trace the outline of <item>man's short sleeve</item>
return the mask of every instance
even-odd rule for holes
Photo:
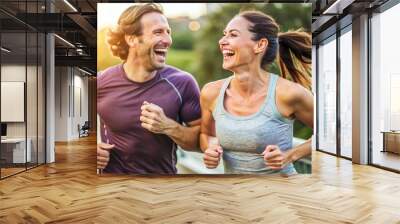
[[[201,118],[200,99],[199,100],[200,94],[200,92],[199,87],[197,83],[191,75],[187,75],[185,78],[185,83],[184,88],[182,92],[182,105],[181,107],[179,116],[181,121],[187,123]]]

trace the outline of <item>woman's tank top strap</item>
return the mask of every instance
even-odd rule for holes
[[[212,113],[213,113],[214,119],[218,113],[219,114],[223,113],[223,101],[226,89],[227,89],[233,77],[234,76],[229,76],[224,82],[220,90],[215,107]]]
[[[271,78],[268,93],[269,98],[268,100],[268,104],[270,104],[266,107],[270,109],[274,117],[286,123],[293,123],[293,120],[285,117],[278,111],[276,103],[276,90],[277,82],[279,78],[279,76],[271,73]]]
[[[275,74],[270,73],[270,78],[268,88],[267,98],[268,97],[267,103],[270,103],[275,104],[275,93],[276,85],[278,78],[279,77]]]

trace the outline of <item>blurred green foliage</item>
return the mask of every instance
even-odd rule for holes
[[[194,38],[190,35],[193,33],[189,32],[173,32],[172,35],[173,44],[172,45],[172,49],[193,50],[193,44]]]
[[[303,139],[309,139],[312,135],[312,129],[306,126],[302,123],[301,122],[296,120],[294,123],[293,131],[294,133],[294,137],[295,137]]]
[[[190,50],[171,49],[168,51],[167,58],[166,64],[171,65],[188,72],[192,74],[195,74],[195,63],[196,65],[195,57],[196,55],[194,51]]]
[[[174,19],[169,19],[169,23],[172,30],[172,37],[173,43],[171,47],[172,49],[187,50],[193,50],[195,38],[194,36],[195,34],[191,31],[189,30],[188,25],[190,21],[188,18],[178,18]]]

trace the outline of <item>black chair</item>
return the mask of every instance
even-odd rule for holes
[[[89,136],[89,133],[90,125],[89,121],[85,121],[84,125],[83,126],[79,128],[79,138],[81,137],[85,137]]]

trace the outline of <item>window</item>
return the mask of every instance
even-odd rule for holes
[[[340,150],[340,154],[345,157],[352,158],[352,35],[351,26],[348,27],[344,29],[340,38],[340,136],[340,144],[341,142]]]
[[[387,141],[384,138],[385,132],[392,135],[391,131],[400,130],[400,105],[399,101],[400,91],[400,70],[398,56],[400,49],[398,42],[400,35],[398,31],[398,21],[400,21],[400,6],[399,4],[381,13],[373,15],[371,19],[371,31],[372,35],[371,39],[372,43],[371,50],[371,97],[370,101],[371,105],[371,119],[372,123],[371,127],[372,147],[372,162],[373,164],[397,170],[400,170],[400,141],[394,139]],[[399,149],[396,154],[396,150],[388,150],[385,144],[391,144],[398,141],[394,148]],[[396,137],[400,139],[400,132]]]
[[[0,64],[1,98],[9,99],[7,105],[4,99],[0,107],[1,114],[6,115],[1,118],[2,127],[6,125],[6,132],[2,138],[0,146],[0,178],[4,178],[11,175],[18,173],[45,163],[45,70],[45,35],[34,28],[28,26],[23,22],[7,14],[0,12],[0,16],[3,23],[0,24],[0,41],[1,51]],[[2,3],[2,6],[18,7],[19,16],[27,15],[26,13],[36,13],[43,9],[39,6],[44,5],[45,1],[36,1],[27,3],[26,1],[10,1]],[[14,96],[15,102],[11,101],[9,96]],[[9,105],[19,109],[11,109]]]
[[[334,35],[325,42],[319,45],[318,52],[318,95],[317,93],[318,101],[318,149],[324,151],[332,153],[336,153],[336,36]]]

